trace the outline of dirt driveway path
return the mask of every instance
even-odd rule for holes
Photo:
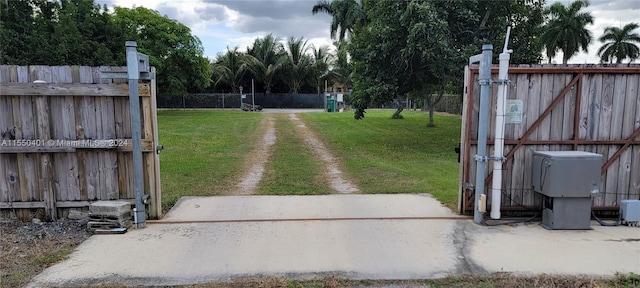
[[[272,148],[277,142],[277,133],[275,125],[275,117],[270,113],[266,113],[260,124],[258,131],[262,135],[255,144],[253,150],[245,155],[245,167],[244,171],[247,171],[238,182],[237,187],[231,191],[230,195],[254,195],[256,191],[265,171],[265,167],[271,156],[272,152]],[[315,134],[312,130],[308,128],[302,120],[298,118],[296,114],[286,110],[279,113],[289,113],[289,120],[293,123],[297,133],[312,150],[318,161],[324,164],[324,173],[330,187],[338,193],[350,193],[359,192],[359,189],[350,181],[344,177],[338,160],[327,147]]]
[[[338,164],[338,160],[336,158],[323,142],[315,135],[313,131],[306,126],[304,122],[297,117],[297,115],[293,113],[289,115],[290,120],[294,123],[298,134],[303,138],[304,142],[312,148],[316,157],[324,163],[326,176],[325,179],[329,179],[330,188],[340,193],[349,193],[358,192],[359,190],[354,184],[344,178]]]

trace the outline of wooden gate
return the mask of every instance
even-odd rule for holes
[[[605,160],[602,170],[600,196],[593,199],[593,210],[618,210],[620,200],[640,198],[640,65],[629,64],[613,66],[599,65],[522,65],[509,68],[510,81],[508,99],[522,100],[522,119],[520,124],[505,124],[505,150],[507,160],[503,164],[502,211],[539,210],[541,198],[533,192],[531,184],[532,151],[577,150],[601,154]],[[461,152],[459,206],[459,213],[473,213],[476,164],[473,156],[477,154],[477,142],[479,97],[478,66],[466,67],[465,76],[463,121],[461,133]],[[495,128],[497,85],[491,88],[491,103],[486,155],[492,155]],[[485,192],[489,190],[493,176],[489,165],[485,177]],[[496,66],[492,70],[492,79],[497,79],[498,70]]]
[[[125,80],[100,79],[100,71],[126,71],[126,67],[46,66],[5,66],[0,66],[0,210],[5,218],[13,211],[24,220],[43,216],[48,219],[66,218],[70,208],[82,208],[97,200],[128,200],[134,203],[133,165],[128,85]],[[161,217],[161,192],[159,168],[157,125],[156,114],[155,81],[139,84],[141,104],[143,165],[144,169],[144,193],[149,196],[149,216],[155,218]]]

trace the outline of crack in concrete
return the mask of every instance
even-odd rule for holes
[[[453,237],[453,243],[456,249],[456,251],[458,262],[456,266],[456,272],[462,274],[488,274],[488,272],[483,268],[475,263],[474,262],[470,255],[470,251],[471,241],[467,235],[469,225],[474,225],[466,221],[458,221],[454,230],[454,235],[458,235],[460,237]]]

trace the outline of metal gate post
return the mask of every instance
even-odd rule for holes
[[[489,108],[489,90],[491,83],[492,45],[487,44],[482,46],[482,52],[480,60],[479,74],[480,94],[479,120],[478,125],[478,136],[477,153],[474,157],[477,165],[476,170],[474,214],[474,222],[477,224],[483,223],[484,218],[483,212],[478,211],[481,198],[484,194],[484,188],[485,169],[488,158],[486,154],[487,131]]]
[[[137,45],[135,41],[126,41],[127,72],[128,76],[131,125],[131,129],[133,149],[132,151],[133,159],[134,184],[135,198],[136,201],[134,213],[134,217],[136,220],[136,228],[144,228],[146,225],[146,211],[144,202],[143,179],[143,169],[141,145],[141,132],[140,101],[138,87],[138,81],[140,77],[138,54],[136,49]]]

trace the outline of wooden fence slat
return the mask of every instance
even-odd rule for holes
[[[47,204],[43,201],[18,202],[12,202],[2,201],[4,202],[0,202],[0,208],[3,209],[26,209],[45,208]]]
[[[549,128],[549,134],[548,139],[557,140],[562,140],[564,131],[563,128],[563,124],[565,117],[565,105],[568,100],[569,95],[567,94],[565,97],[564,101],[552,109],[550,117]],[[553,77],[553,86],[552,95],[558,95],[566,86],[569,82],[565,82],[565,74],[555,74]],[[550,150],[559,150],[559,145],[550,145]]]
[[[540,118],[541,116],[548,107],[553,100],[556,95],[554,92],[554,77],[552,76],[550,77],[542,77],[541,82],[540,96],[539,100],[538,109],[538,116],[535,118]],[[551,111],[550,115],[543,118],[539,125],[537,129],[537,133],[532,134],[529,139],[550,139],[550,131],[551,127],[550,124],[553,111],[559,106],[555,106]],[[548,146],[541,149],[544,150],[550,150]]]
[[[104,168],[105,182],[106,185],[104,187],[107,199],[119,199],[118,174],[117,168],[118,166],[117,153],[110,151],[105,151],[103,155],[104,159],[103,160],[105,164]],[[103,134],[107,139],[111,138],[115,138],[115,124],[114,99],[109,97],[103,97],[102,116]]]
[[[89,84],[67,83],[56,83],[48,83],[44,84],[32,83],[26,85],[15,83],[2,83],[2,89],[0,89],[0,96],[26,95],[39,96],[72,96],[95,97],[105,96],[112,97],[128,97],[128,84]],[[149,84],[139,84],[139,93],[142,98],[150,97],[150,89]],[[56,77],[56,81],[60,81],[63,78]]]
[[[525,105],[528,107],[523,108],[523,122],[528,131],[533,126],[541,113],[539,105],[540,105],[540,97],[542,89],[542,74],[532,74],[530,76],[528,85],[529,87],[528,99]],[[532,149],[528,147],[521,147],[524,151],[523,156],[523,180],[522,202],[520,204],[524,206],[532,205],[533,192],[530,190],[531,184],[531,174],[528,169],[531,165]],[[530,137],[531,137],[536,133],[532,133]]]
[[[615,75],[613,90],[610,124],[609,139],[621,139],[623,127],[623,123],[625,107],[627,84],[627,75]],[[615,206],[619,205],[619,199],[621,199],[627,194],[629,177],[625,177],[626,172],[625,161],[631,160],[621,157],[616,160],[607,173],[607,186],[605,190],[612,191],[605,200],[605,206]],[[617,157],[615,153],[622,147],[615,145],[611,145],[609,149],[609,155]],[[626,153],[620,154],[626,157]],[[624,179],[627,182],[619,182]],[[627,97],[631,98],[632,94]]]
[[[459,157],[460,161],[459,170],[459,184],[458,191],[459,191],[457,207],[459,213],[464,213],[465,209],[464,205],[465,201],[464,196],[466,190],[463,184],[467,181],[466,176],[467,159],[465,146],[466,147],[468,143],[466,129],[468,129],[468,125],[466,124],[467,114],[470,112],[466,108],[469,102],[469,96],[470,90],[469,84],[470,72],[467,65],[464,71],[464,79],[463,86],[464,84],[462,99],[462,116],[461,118],[463,123],[461,126],[460,151]]]
[[[568,93],[565,97],[563,112],[563,116],[564,121],[561,121],[562,132],[560,140],[569,140],[574,139],[574,123],[576,110],[576,97],[577,91],[579,88],[580,82],[578,81]],[[563,83],[570,83],[572,76],[568,74],[564,74]]]
[[[640,145],[633,146],[631,151],[633,156],[634,157],[631,162],[631,171],[634,172],[630,174],[630,182],[629,199],[640,200],[640,173],[637,173],[637,171],[640,171]],[[640,100],[638,103],[640,104]]]
[[[143,174],[145,179],[144,184],[144,194],[147,195],[155,201],[156,196],[155,194],[156,190],[155,183],[155,153],[143,153],[142,157],[143,159]],[[152,108],[150,96],[146,98],[141,98],[142,105],[140,105],[141,109],[142,129],[142,139],[153,141],[153,137],[152,114],[156,111]],[[154,215],[156,211],[148,211],[150,216]]]
[[[29,81],[29,70],[27,66],[18,66],[17,68],[16,66],[17,74],[17,82],[22,83],[28,83]]]
[[[640,74],[635,75],[627,75],[626,96],[623,106],[624,106],[623,113],[621,129],[621,137],[626,138],[630,137],[634,130],[634,121],[637,113],[640,113],[640,109],[636,109],[636,102],[640,103],[640,99],[634,99],[633,95],[638,95],[639,92],[638,87],[640,83]],[[631,152],[633,147],[628,148],[629,152],[625,151],[625,153],[630,153],[625,157],[621,158],[619,171],[624,174],[631,173],[631,170],[633,158]],[[632,178],[630,174],[627,178],[626,174],[623,178],[618,181],[619,185],[625,185],[626,198],[618,200],[632,199],[633,187]],[[638,156],[636,161],[640,161],[640,156]],[[627,179],[628,181],[624,182],[622,180]],[[639,195],[638,199],[640,199]]]
[[[3,66],[0,66],[0,83],[6,83],[11,82],[11,76],[10,67],[5,65],[1,65]]]
[[[621,200],[633,199],[630,194],[631,192],[631,188],[629,184],[631,183],[632,151],[632,149],[627,149],[620,155],[619,162],[618,171],[617,175],[612,173],[613,177],[617,177],[617,185],[618,183],[615,200],[613,204],[615,206],[619,205]]]
[[[595,74],[590,84],[589,98],[589,107],[590,107],[588,127],[588,134],[586,139],[600,139],[598,136],[601,118],[600,114],[602,113],[602,103],[600,102],[602,98],[603,76],[599,74]]]
[[[154,189],[151,193],[151,207],[149,207],[149,213],[152,218],[160,218],[162,214],[163,209],[162,205],[161,188],[160,159],[159,154],[155,150],[156,146],[159,145],[158,123],[157,118],[157,97],[156,80],[155,78],[151,80],[150,86],[151,104],[150,106],[152,122],[151,120],[153,147],[154,151],[148,154],[153,156],[154,176],[150,182],[154,185]],[[151,67],[151,73],[156,73],[155,67]]]
[[[615,81],[615,75],[603,75],[603,80],[602,91],[598,102],[600,105],[600,113],[599,115],[600,119],[598,129],[598,139],[603,140],[610,140],[611,138],[612,126],[611,128],[612,120],[613,104]]]
[[[592,95],[591,90],[591,83],[596,75],[590,74],[586,75],[582,75],[581,86],[577,89],[581,89],[580,94],[580,105],[576,108],[580,114],[578,140],[594,139],[589,137],[591,114],[590,104]]]

